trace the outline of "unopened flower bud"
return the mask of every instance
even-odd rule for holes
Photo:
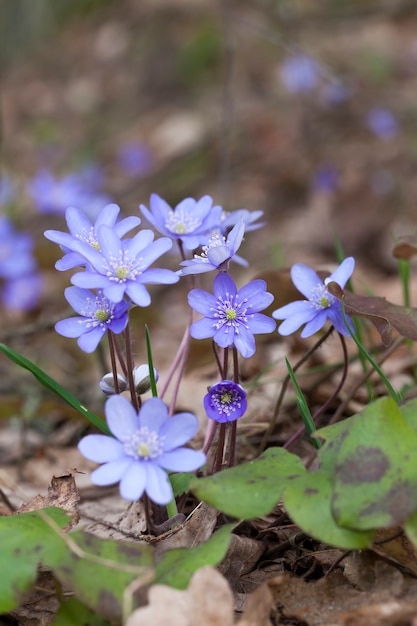
[[[114,382],[114,377],[112,371],[103,376],[99,383],[101,390],[107,395],[112,395],[116,394]],[[117,377],[119,392],[120,393],[126,390],[128,386],[126,378],[121,374],[117,372]]]
[[[149,368],[149,364],[143,364],[138,366],[133,369],[133,376],[135,387],[136,392],[140,395],[145,393],[151,388],[151,384]],[[158,381],[159,376],[158,372],[154,367],[154,374],[155,382]]]

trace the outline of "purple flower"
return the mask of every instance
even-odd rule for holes
[[[354,258],[350,257],[345,259],[337,269],[323,282],[314,270],[303,264],[296,264],[291,269],[291,277],[295,286],[307,299],[293,302],[277,309],[272,314],[275,319],[284,320],[279,327],[278,332],[282,335],[288,335],[296,331],[304,324],[306,325],[301,334],[302,339],[311,336],[323,327],[328,318],[340,334],[347,336],[351,336],[343,319],[340,301],[329,292],[326,286],[329,282],[336,282],[342,289],[353,273],[355,263]],[[350,324],[350,319],[347,315]]]
[[[148,146],[140,142],[130,142],[125,144],[119,149],[117,157],[120,168],[129,176],[134,177],[145,176],[151,171],[153,163],[152,155]]]
[[[173,493],[166,471],[183,472],[194,471],[205,463],[205,456],[203,452],[181,447],[194,436],[198,428],[198,419],[192,413],[179,413],[169,418],[166,405],[159,398],[152,398],[145,402],[138,414],[126,398],[116,395],[108,399],[105,406],[106,421],[115,438],[100,434],[88,435],[79,442],[79,450],[87,459],[104,464],[91,474],[92,483],[103,486],[120,482],[120,493],[123,498],[133,501],[138,500],[145,491],[153,502],[163,505],[167,504],[173,499]]]
[[[14,199],[16,195],[16,190],[15,186],[10,177],[6,175],[0,175],[0,206],[5,205],[11,203]]]
[[[213,206],[213,199],[207,195],[198,200],[191,198],[184,199],[173,209],[158,194],[152,194],[150,198],[150,210],[143,205],[139,205],[142,213],[158,232],[173,239],[181,240],[185,249],[192,250],[206,243],[207,233],[220,229],[222,206]]]
[[[58,260],[55,266],[57,270],[64,271],[79,266],[85,266],[87,262],[84,256],[78,253],[73,251],[74,242],[82,241],[95,249],[99,249],[98,236],[98,230],[101,225],[106,225],[112,228],[117,235],[121,237],[141,223],[140,218],[132,216],[116,222],[120,211],[119,205],[113,204],[109,204],[101,209],[93,226],[88,216],[81,210],[71,207],[67,208],[65,214],[66,220],[70,234],[61,231],[51,230],[45,231],[44,236],[50,240],[60,245],[66,253],[62,259]]]
[[[383,139],[390,139],[396,135],[399,127],[398,122],[394,115],[389,110],[379,107],[375,107],[368,112],[367,121],[368,128],[374,132],[378,136]]]
[[[130,239],[123,241],[114,229],[106,225],[101,225],[97,231],[98,249],[80,241],[73,243],[74,250],[84,256],[91,267],[84,272],[76,273],[71,280],[76,286],[85,288],[102,289],[105,296],[113,302],[120,302],[126,294],[136,304],[143,307],[150,305],[151,298],[144,284],[171,284],[176,282],[180,279],[173,271],[166,269],[148,268],[153,262],[172,247],[172,241],[167,238],[161,238],[154,242],[154,233],[150,230],[142,230]]]
[[[336,190],[339,182],[339,178],[337,170],[333,167],[324,165],[317,169],[312,179],[312,185],[313,189],[317,191],[321,191],[331,193]]]
[[[296,54],[285,59],[282,65],[280,74],[282,82],[288,91],[295,94],[298,93],[311,91],[318,85],[320,72],[320,65],[312,58],[304,54]]]
[[[94,219],[101,207],[109,203],[110,199],[91,187],[91,181],[88,177],[88,173],[84,171],[67,175],[59,179],[54,177],[48,170],[41,170],[29,183],[27,187],[28,194],[30,195],[37,209],[41,213],[46,213],[63,214],[68,206],[80,206]]]
[[[247,408],[246,393],[242,387],[238,384],[228,380],[224,380],[210,387],[204,398],[204,406],[208,417],[213,420],[222,423],[234,421],[241,417],[245,412]]]
[[[213,270],[224,271],[228,271],[229,262],[235,255],[242,241],[245,230],[245,225],[241,219],[229,233],[227,239],[222,235],[218,233],[209,238],[207,245],[202,246],[202,253],[199,255],[195,254],[193,259],[184,261],[180,264],[185,267],[176,273],[181,276],[192,274],[198,274],[208,272]],[[248,266],[247,262],[242,259],[244,265]]]
[[[258,223],[254,223],[263,215],[263,211],[260,210],[250,211],[246,209],[239,209],[227,213],[223,212],[221,219],[221,233],[226,233],[227,229],[232,227],[242,220],[245,226],[245,231],[246,233],[260,228],[264,226],[266,222]]]
[[[70,287],[65,290],[65,297],[78,316],[59,321],[55,326],[55,330],[64,337],[78,338],[77,344],[85,352],[90,353],[94,351],[105,333],[109,330],[117,334],[124,330],[128,322],[128,316],[127,312],[130,306],[128,302],[123,300],[116,304],[108,300],[100,290],[96,295],[89,290],[76,287]]]
[[[216,276],[213,287],[214,295],[200,289],[192,289],[188,295],[188,301],[191,307],[205,317],[193,323],[190,328],[190,335],[197,339],[212,338],[222,348],[233,346],[246,358],[252,356],[256,350],[254,334],[272,332],[276,326],[274,320],[258,312],[269,306],[273,300],[272,294],[266,292],[266,282],[260,279],[252,281],[238,291],[234,282],[229,275],[222,272]]]
[[[33,240],[29,234],[17,232],[12,223],[6,216],[0,216],[0,277],[7,280],[19,278],[33,273],[36,268],[36,262],[32,254]]]
[[[1,295],[3,304],[6,309],[17,311],[31,311],[37,306],[42,288],[43,284],[43,279],[41,275],[37,273],[30,273],[12,279],[5,282]]]

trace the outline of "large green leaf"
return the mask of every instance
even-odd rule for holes
[[[370,546],[373,534],[372,532],[361,532],[340,527],[336,522],[331,511],[332,485],[331,480],[324,471],[317,470],[298,477],[284,490],[283,499],[287,512],[293,521],[306,533],[318,540],[343,549],[358,549]]]
[[[226,555],[231,539],[231,535],[234,525],[229,523],[216,532],[205,542],[193,548],[178,548],[165,553],[156,568],[156,573],[153,583],[164,584],[182,590],[187,587],[191,578],[195,571],[206,565],[217,566]]]
[[[193,480],[190,484],[190,489],[201,499],[216,508],[234,517],[250,519],[264,515],[270,512],[277,503],[284,488],[297,476],[306,472],[299,458],[282,448],[270,448],[258,458],[252,461],[233,468],[228,469],[205,478]]]
[[[0,342],[0,351],[4,353],[8,358],[21,367],[31,372],[38,381],[45,387],[57,395],[106,434],[111,434],[105,422],[98,416],[85,407],[80,401],[57,382],[28,359],[22,355]]]
[[[390,398],[382,398],[367,407],[361,414],[350,421],[348,431],[341,444],[337,455],[332,502],[332,509],[337,523],[346,528],[362,530],[397,526],[410,517],[417,508],[417,477],[415,455],[417,448],[417,434],[404,418],[395,402]]]
[[[53,621],[52,626],[111,626],[111,623],[107,620],[101,617],[87,607],[76,598],[72,598],[69,600],[64,602],[59,609]]]

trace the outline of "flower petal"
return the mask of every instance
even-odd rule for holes
[[[91,434],[93,435],[88,435],[81,439],[78,445],[78,448],[82,455],[88,459],[97,463],[102,463],[112,461],[121,458],[125,456],[123,446],[119,441],[112,437],[100,434]]]
[[[101,325],[99,325],[94,328],[87,332],[86,332],[79,337],[77,342],[80,349],[89,354],[93,352],[97,347],[106,332],[106,328]]]
[[[133,462],[124,473],[121,479],[119,488],[121,496],[127,500],[136,501],[141,497],[145,489],[147,478],[147,473],[146,462]]]
[[[176,414],[166,420],[159,431],[159,435],[164,436],[166,442],[164,446],[164,451],[169,451],[181,446],[190,440],[196,433],[198,429],[198,418],[192,413],[185,412]]]
[[[158,504],[164,505],[169,503],[172,500],[173,496],[172,488],[167,474],[164,470],[154,463],[150,463],[148,462],[146,466],[147,473],[146,486],[146,492],[152,501]]]
[[[106,400],[105,409],[106,420],[110,430],[114,434],[116,438],[123,441],[127,437],[137,431],[139,427],[139,420],[136,412],[132,405],[124,396],[119,395],[115,395]]]
[[[236,285],[230,275],[223,272],[220,272],[216,277],[214,281],[213,288],[214,295],[216,299],[220,298],[225,299],[236,295],[237,291]]]
[[[128,471],[129,466],[135,463],[133,460],[127,457],[123,457],[109,462],[96,469],[91,475],[90,478],[93,483],[100,486],[110,485],[119,482],[126,471]]]
[[[213,319],[207,318],[203,318],[191,324],[190,329],[190,334],[193,338],[198,339],[203,339],[212,337],[219,332],[214,325]]]
[[[281,336],[286,336],[298,330],[302,325],[307,323],[311,321],[317,315],[317,311],[312,307],[309,312],[296,314],[288,318],[279,325],[278,332]]]
[[[291,269],[291,278],[294,284],[299,291],[308,299],[310,299],[312,290],[318,286],[323,284],[323,282],[319,277],[316,272],[309,267],[303,264],[294,264]]]
[[[314,334],[323,327],[327,320],[328,316],[328,312],[327,308],[322,310],[319,310],[314,318],[306,324],[303,330],[300,335],[302,338],[306,338]]]
[[[334,326],[337,331],[343,335],[347,337],[351,336],[343,318],[342,312],[340,308],[332,307],[328,312],[328,316],[331,322]],[[348,316],[346,316],[353,333],[354,331],[354,327],[351,318]]]
[[[308,314],[311,312],[316,312],[313,306],[308,300],[297,300],[281,307],[272,312],[272,317],[279,320],[285,319],[294,315],[303,314]]]
[[[249,317],[247,323],[251,332],[254,334],[260,334],[269,333],[274,331],[276,327],[276,323],[273,319],[268,316],[261,313],[255,313],[253,316]]]
[[[188,294],[188,300],[189,306],[199,313],[203,315],[210,315],[212,309],[216,310],[216,299],[213,295],[208,292],[201,289],[196,288],[191,290]]]
[[[148,428],[149,430],[158,432],[164,423],[169,419],[168,414],[168,409],[165,403],[158,398],[151,398],[144,403],[141,408],[139,414],[139,421],[140,427],[144,426]]]
[[[340,265],[326,280],[326,282],[335,282],[340,285],[343,289],[344,287],[351,276],[354,270],[355,266],[355,259],[352,257],[347,257]]]
[[[239,333],[235,333],[234,340],[234,344],[236,348],[241,354],[244,358],[248,358],[254,354],[256,350],[255,340],[253,335],[250,331],[243,327],[239,328]]]
[[[157,460],[159,466],[169,471],[182,472],[195,471],[205,464],[206,460],[206,457],[204,453],[200,451],[196,451],[189,448],[179,448],[162,454]]]
[[[86,325],[89,319],[81,317],[73,317],[58,321],[55,325],[55,329],[57,333],[65,337],[73,338],[77,338],[86,332]]]

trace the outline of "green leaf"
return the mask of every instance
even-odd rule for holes
[[[282,448],[270,448],[258,458],[245,464],[222,471],[208,477],[192,481],[189,488],[202,500],[214,507],[233,517],[250,519],[264,515],[270,512],[277,503],[285,486],[297,476],[306,472],[299,458]]]
[[[343,527],[360,530],[394,527],[404,522],[417,508],[417,477],[415,457],[417,446],[417,434],[404,418],[395,402],[390,398],[382,398],[369,406],[349,424],[348,431],[341,445],[337,456],[332,503],[332,508],[336,521]]]
[[[119,541],[105,540],[81,531],[77,531],[70,534],[70,538],[76,545],[76,550],[67,549],[61,559],[47,562],[53,569],[56,576],[63,583],[68,585],[75,591],[77,598],[98,614],[109,619],[120,619],[123,611],[123,600],[126,587],[134,580],[143,577],[144,581],[149,582],[153,564],[153,548],[147,544]]]
[[[94,425],[107,434],[111,434],[105,422],[98,416],[89,410],[74,396],[37,366],[28,359],[22,355],[5,345],[0,343],[0,351],[4,353],[8,358],[21,367],[31,372],[38,381],[46,388],[54,393],[89,420]]]
[[[306,533],[320,541],[344,549],[358,549],[370,546],[374,532],[362,532],[339,527],[331,513],[332,482],[326,473],[319,470],[298,477],[284,490],[283,499],[287,512],[293,521]]]
[[[216,532],[205,542],[193,548],[178,548],[165,553],[156,568],[156,575],[153,581],[154,584],[165,584],[180,590],[186,589],[194,572],[206,565],[216,566],[225,557],[230,543],[231,535],[234,525],[229,523]]]
[[[195,478],[195,474],[192,472],[188,472],[184,473],[174,473],[169,476],[171,484],[175,498],[182,495],[190,490],[190,484]]]
[[[55,551],[57,559],[59,559],[65,546],[42,518],[38,511],[16,515],[0,517],[0,569],[2,578],[0,588],[0,614],[8,612],[20,604],[24,596],[32,587],[36,579],[38,562],[47,554]],[[61,528],[65,527],[70,520],[62,509],[45,509],[45,513]]]
[[[52,626],[111,626],[111,623],[107,620],[101,617],[87,607],[76,598],[71,598],[71,599],[63,603],[59,609],[52,623]]]
[[[415,398],[399,406],[399,409],[406,422],[413,428],[413,430],[417,432],[417,398]]]

